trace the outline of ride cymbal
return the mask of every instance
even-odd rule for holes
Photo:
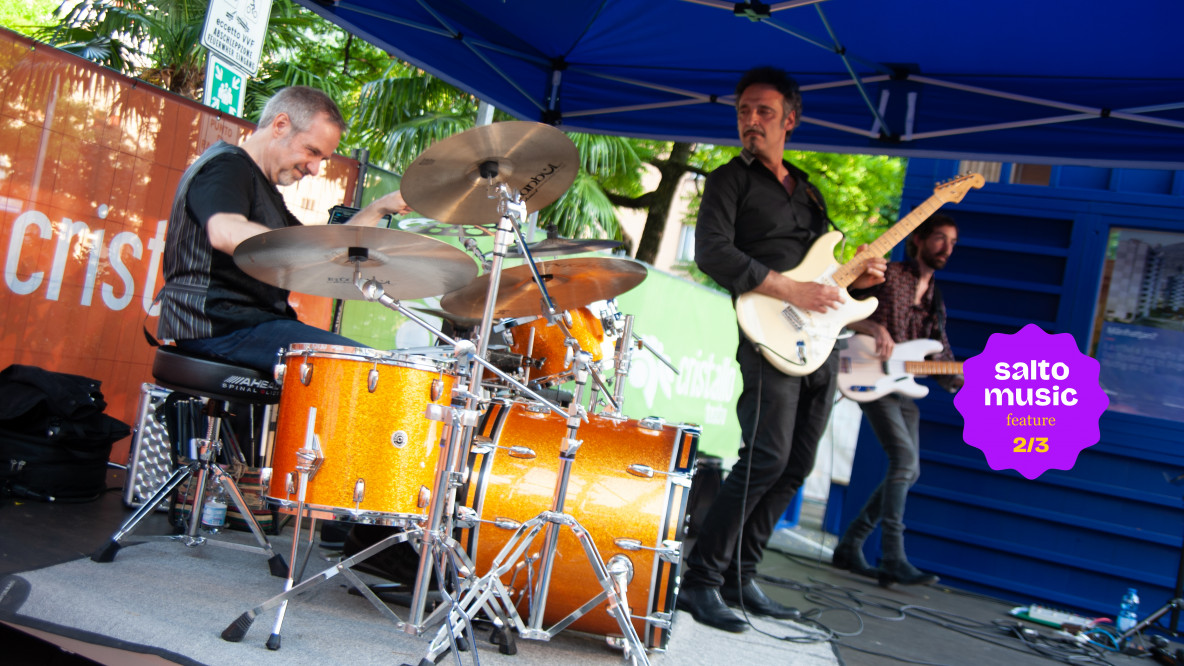
[[[417,157],[407,169],[401,182],[401,192],[408,205],[422,215],[451,224],[493,224],[499,219],[498,200],[489,198],[490,175],[493,183],[504,183],[522,198],[529,212],[537,211],[559,198],[573,182],[579,170],[579,156],[575,145],[563,132],[546,124],[524,121],[509,121],[475,127],[435,143]]]
[[[296,292],[341,299],[363,300],[363,295],[354,283],[354,256],[358,257],[362,277],[378,281],[390,297],[397,299],[413,299],[440,295],[469,284],[478,273],[477,265],[467,253],[444,242],[409,232],[390,229],[349,225],[311,225],[275,229],[247,239],[237,246],[234,253],[235,263],[247,274],[266,283]]]
[[[572,310],[596,301],[610,299],[628,291],[642,282],[648,270],[641,263],[628,259],[589,257],[535,262],[558,312]],[[518,317],[542,314],[540,289],[534,281],[528,264],[502,270],[498,286],[498,293],[493,315],[497,318]],[[441,308],[457,315],[477,318],[483,315],[491,274],[481,276],[463,288],[445,295],[441,300]]]

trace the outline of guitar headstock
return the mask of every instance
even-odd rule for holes
[[[969,189],[977,189],[982,187],[986,181],[980,173],[970,173],[939,184],[935,187],[934,196],[948,203],[959,203]]]

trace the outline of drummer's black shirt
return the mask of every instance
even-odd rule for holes
[[[788,162],[783,162],[797,183],[792,197],[772,172],[745,149],[739,155],[707,176],[696,227],[695,261],[704,272],[736,296],[752,290],[764,280],[770,270],[784,272],[795,268],[805,256],[811,244],[827,230],[828,221],[819,190],[810,184],[806,173]]]
[[[243,149],[220,141],[210,148],[182,177],[168,227],[163,264],[165,281],[158,334],[164,340],[179,340],[218,337],[271,320],[297,318],[288,301],[289,291],[259,281],[239,269],[232,256],[214,249],[205,230],[209,219],[217,213],[236,213],[272,229],[302,224],[288,210],[281,194]]]

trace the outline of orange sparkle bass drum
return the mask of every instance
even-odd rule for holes
[[[605,563],[625,564],[631,573],[626,594],[636,632],[649,649],[666,649],[678,586],[679,565],[691,479],[695,468],[699,431],[696,426],[662,424],[660,419],[637,420],[592,415],[579,427],[576,438],[583,442],[575,455],[564,508],[589,534]],[[551,508],[558,478],[561,441],[567,434],[566,420],[533,401],[498,402],[491,404],[469,454],[468,477],[457,498],[477,512],[481,521],[461,530],[461,543],[474,561],[477,575],[484,575],[515,532],[490,523],[503,518],[520,524]],[[556,625],[603,591],[580,541],[569,526],[561,529],[543,618],[546,628]],[[525,622],[530,616],[529,587],[539,580],[541,552],[545,542],[545,529],[534,538],[523,559],[502,578]],[[603,601],[569,624],[570,630],[604,636],[621,636],[619,625]],[[623,550],[618,540],[632,540],[641,548]]]

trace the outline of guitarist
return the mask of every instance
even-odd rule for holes
[[[915,401],[896,392],[860,405],[888,458],[889,464],[885,477],[843,535],[834,552],[832,564],[837,568],[876,578],[881,586],[887,587],[895,583],[907,585],[928,585],[938,582],[938,576],[916,569],[905,555],[903,518],[908,491],[919,477],[919,411]],[[934,278],[935,271],[945,267],[957,241],[957,225],[948,215],[934,214],[916,229],[905,246],[909,260],[888,264],[884,283],[857,296],[876,295],[879,300],[878,308],[869,319],[849,325],[852,330],[874,337],[878,357],[890,359],[896,342],[927,338],[940,341],[944,347],[933,360],[954,360],[945,329],[946,311]],[[872,568],[864,557],[861,546],[878,524],[883,528],[880,567]],[[954,393],[963,383],[962,375],[949,375],[936,378],[943,387]]]
[[[798,377],[784,374],[771,365],[741,331],[737,355],[744,386],[736,408],[744,440],[736,462],[704,519],[698,539],[686,560],[677,607],[690,613],[699,622],[734,633],[745,631],[749,624],[726,606],[739,605],[748,612],[783,619],[798,617],[798,611],[768,598],[755,581],[756,570],[773,530],[813,466],[816,448],[829,417],[836,385],[837,353],[812,374]],[[696,230],[696,262],[701,269],[735,296],[753,290],[819,313],[837,306],[845,296],[839,288],[811,282],[798,282],[781,274],[799,265],[814,240],[827,231],[828,219],[822,196],[803,171],[783,159],[786,140],[801,118],[801,97],[797,83],[782,70],[764,66],[745,73],[735,89],[738,131],[744,151],[707,177]],[[869,261],[864,273],[852,286],[869,287],[882,281],[886,260],[878,258]]]

